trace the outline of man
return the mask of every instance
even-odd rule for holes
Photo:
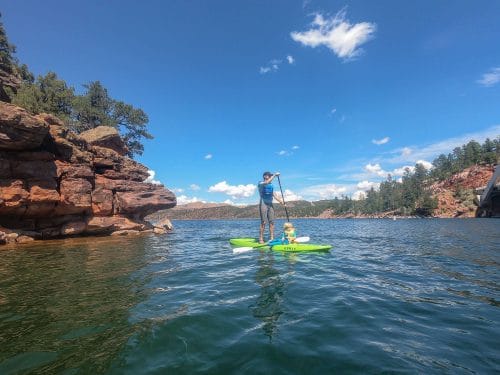
[[[279,203],[284,204],[284,203],[277,193],[274,192],[274,188],[272,184],[273,177],[279,176],[279,171],[274,174],[267,172],[263,172],[263,181],[259,182],[258,187],[260,198],[259,209],[261,222],[260,227],[260,232],[259,241],[262,245],[264,242],[264,234],[266,223],[266,217],[269,224],[270,240],[274,240],[274,220],[275,214],[273,204],[273,198],[275,198]]]

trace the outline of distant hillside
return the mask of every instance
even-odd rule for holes
[[[434,204],[433,208],[428,215],[421,215],[417,212],[407,211],[397,208],[367,212],[367,208],[370,208],[370,196],[366,199],[357,201],[347,197],[312,202],[306,201],[287,202],[289,217],[324,218],[347,218],[409,216],[462,217],[474,217],[476,209],[476,197],[475,190],[486,185],[493,173],[493,165],[473,165],[442,180],[436,180],[426,188]],[[180,205],[172,209],[160,211],[147,218],[154,221],[167,217],[172,220],[208,219],[240,219],[259,218],[258,204],[242,207],[225,204],[203,203],[197,202],[185,205]],[[279,204],[275,204],[276,216],[280,218],[286,218],[285,209]],[[375,197],[378,201],[380,197]]]
[[[258,204],[241,207],[242,206],[233,206],[225,204],[214,204],[198,203],[196,204],[179,205],[173,209],[158,212],[151,216],[151,220],[157,220],[163,217],[167,217],[172,220],[207,219],[234,219],[259,218]],[[333,201],[326,200],[315,202],[301,201],[287,202],[288,213],[292,217],[317,217],[329,207],[330,207]],[[275,204],[276,216],[286,218],[285,209],[279,204]]]

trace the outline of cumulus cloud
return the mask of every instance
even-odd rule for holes
[[[177,199],[177,204],[180,205],[191,203],[199,202],[206,203],[205,201],[198,199],[200,198],[194,197],[190,198],[185,195],[181,195],[176,197]]]
[[[277,155],[284,156],[288,154],[286,150],[282,150],[276,153],[279,154]]]
[[[375,175],[382,177],[384,177],[389,173],[382,169],[379,163],[374,164],[370,164],[365,165],[364,170],[369,173]]]
[[[415,163],[417,164],[421,164],[425,169],[429,170],[433,168],[433,167],[432,163],[424,160],[419,160]]]
[[[379,140],[374,139],[373,138],[372,143],[378,145],[382,145],[388,143],[390,139],[389,137],[385,137]]]
[[[159,180],[155,180],[154,178],[156,173],[154,170],[148,170],[149,177],[145,179],[147,180],[143,181],[147,183],[158,184],[162,184]]]
[[[361,200],[366,198],[366,192],[362,190],[358,190],[352,194],[352,199],[355,200]]]
[[[409,172],[413,173],[416,167],[407,165],[406,166],[400,167],[393,170],[392,175],[395,176],[403,176],[406,172],[406,170],[409,170]]]
[[[289,64],[293,64],[295,61],[296,60],[292,57],[294,56],[288,55],[287,54],[286,58]]]
[[[213,155],[209,153],[210,154],[205,155],[204,159],[205,158],[207,160],[209,160],[213,158]]]
[[[373,187],[374,189],[378,189],[380,183],[375,182],[371,182],[366,180],[360,182],[356,185],[358,189],[362,190],[363,191],[369,190]]]
[[[196,191],[200,190],[200,186],[199,186],[196,184],[191,184],[190,187],[191,190]]]
[[[226,181],[222,181],[210,187],[209,187],[208,191],[212,193],[222,193],[231,196],[232,199],[238,199],[251,197],[256,192],[256,186],[252,184],[242,185],[229,185]]]
[[[287,202],[294,201],[303,200],[303,196],[299,195],[288,189],[285,189],[284,193],[285,201]]]
[[[292,150],[298,150],[300,147],[301,146],[295,145],[293,147],[292,145]]]
[[[401,167],[396,168],[391,171],[387,171],[383,169],[379,163],[371,164],[369,163],[363,167],[365,174],[358,174],[351,177],[365,177],[374,176],[386,178],[390,174],[393,176],[403,176],[407,169],[412,173],[416,170],[414,165],[405,165]],[[378,188],[379,183],[370,182],[366,181],[362,181],[356,186],[360,189],[364,189],[368,190],[373,186],[374,188]],[[427,169],[431,169],[433,165],[429,162],[424,160],[419,160],[414,164],[421,164]]]
[[[347,188],[345,186],[341,186],[334,184],[324,184],[320,185],[311,186],[303,190],[302,193],[307,196],[311,199],[331,199],[335,197],[339,197],[347,192]]]
[[[483,74],[482,78],[477,81],[480,85],[487,87],[490,87],[500,82],[500,67],[499,67],[491,69],[488,73]]]
[[[171,192],[178,193],[183,193],[184,191],[184,189],[182,188],[174,188],[169,190],[173,191]]]
[[[320,46],[325,46],[334,52],[340,59],[348,60],[359,56],[362,51],[359,47],[372,38],[376,28],[375,23],[364,22],[352,24],[346,19],[346,11],[342,10],[331,18],[326,18],[321,14],[316,14],[314,20],[310,29],[302,32],[295,31],[290,34],[293,40],[310,47],[314,48]]]

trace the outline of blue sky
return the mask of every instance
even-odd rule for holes
[[[317,200],[346,194],[354,197],[391,173],[397,177],[404,166],[430,162],[437,156],[473,139],[480,141],[500,135],[500,1],[314,1],[131,1],[119,0],[74,2],[70,1],[0,0],[2,19],[10,40],[18,48],[17,57],[37,75],[52,70],[80,92],[84,83],[99,79],[114,98],[141,108],[150,116],[149,130],[156,138],[145,143],[145,153],[137,159],[155,172],[154,178],[176,192],[180,203],[198,200],[213,202],[253,203],[257,201],[256,184],[265,170],[279,171],[288,200],[299,198]]]

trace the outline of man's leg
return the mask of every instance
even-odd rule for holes
[[[274,238],[274,220],[275,216],[274,209],[273,205],[271,204],[268,208],[267,216],[269,224],[270,230],[270,240],[273,240]]]
[[[261,222],[260,226],[259,243],[263,244],[264,242],[265,221],[265,216],[266,216],[263,211],[265,207],[265,206],[261,200],[259,204],[259,210]]]

